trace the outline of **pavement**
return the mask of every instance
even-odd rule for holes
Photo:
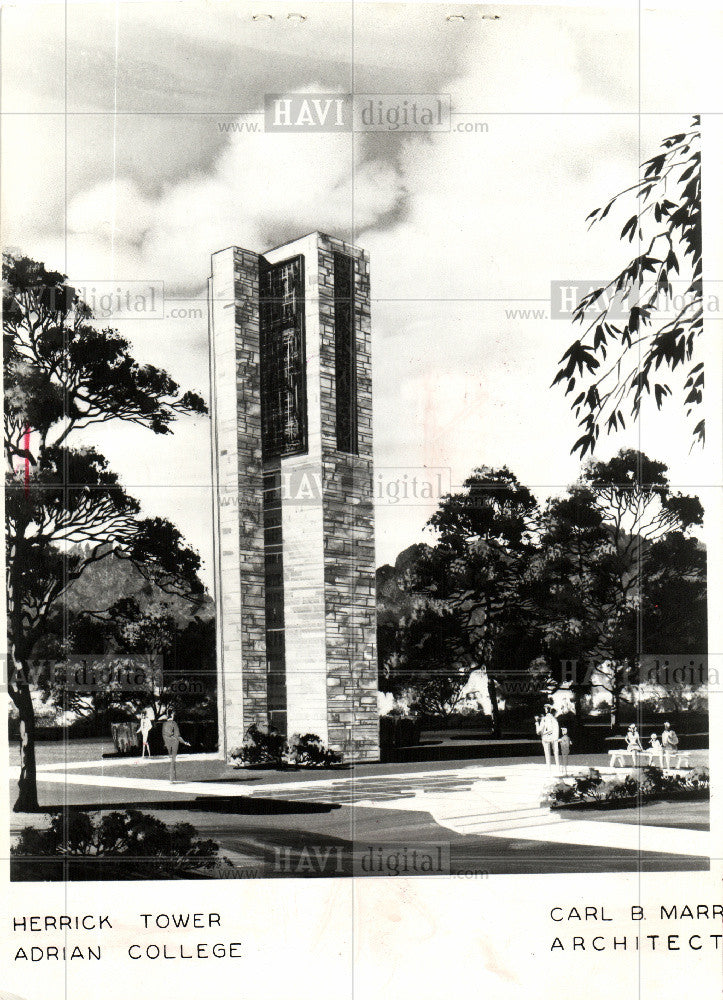
[[[541,804],[545,789],[555,777],[543,763],[524,759],[478,763],[466,761],[439,766],[367,765],[337,771],[281,772],[228,768],[217,754],[196,754],[178,758],[179,783],[168,783],[168,758],[54,761],[41,764],[37,770],[42,799],[52,812],[63,806],[106,810],[146,805],[169,821],[190,820],[203,835],[216,837],[234,860],[267,857],[269,848],[292,847],[333,834],[341,842],[387,839],[425,843],[449,840],[464,857],[509,859],[510,852],[527,849],[528,871],[558,870],[565,856],[573,867],[564,870],[617,870],[621,862],[633,871],[643,863],[672,870],[706,867],[711,843],[704,823],[684,820],[690,803],[669,803],[670,826],[658,814],[648,826],[645,806],[608,817],[602,812],[572,817]],[[47,816],[13,816],[13,833],[28,823],[45,826]],[[613,772],[599,760],[571,759],[570,772],[595,764],[603,772]]]

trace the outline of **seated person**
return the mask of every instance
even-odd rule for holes
[[[642,752],[643,748],[640,740],[640,736],[635,725],[634,724],[629,726],[626,736],[626,750],[631,753]]]
[[[650,745],[649,749],[650,759],[652,760],[653,756],[657,757],[662,765],[663,747],[656,733],[652,733],[650,739]]]

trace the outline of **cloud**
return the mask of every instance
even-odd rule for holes
[[[397,168],[377,155],[369,156],[362,137],[347,134],[301,133],[286,134],[246,131],[248,123],[260,123],[258,118],[244,118],[235,121],[226,145],[208,173],[198,172],[179,182],[167,185],[157,198],[147,197],[131,177],[104,180],[76,196],[68,207],[68,219],[70,259],[67,267],[71,275],[94,259],[94,277],[105,276],[126,280],[162,278],[170,290],[197,290],[208,274],[210,254],[232,243],[259,250],[314,229],[339,233],[362,232],[401,207],[406,193]]]
[[[539,493],[572,480],[579,462],[568,453],[576,434],[568,401],[548,388],[573,329],[560,321],[508,315],[508,308],[545,308],[551,279],[603,277],[615,273],[629,255],[614,224],[587,231],[585,215],[636,177],[640,158],[637,110],[638,12],[506,7],[499,21],[478,20],[479,8],[465,8],[466,22],[447,22],[429,5],[361,5],[356,13],[355,82],[361,92],[450,92],[454,109],[489,125],[488,133],[445,133],[429,136],[274,134],[244,130],[259,118],[239,117],[233,130],[221,133],[214,109],[253,109],[265,90],[344,89],[349,82],[348,10],[338,9],[334,31],[310,18],[302,32],[285,23],[247,25],[229,12],[210,18],[204,6],[191,4],[183,22],[159,16],[152,5],[120,5],[135,27],[122,22],[122,105],[141,110],[171,107],[175,114],[158,126],[153,113],[118,118],[114,183],[111,116],[71,119],[67,258],[63,240],[63,119],[12,115],[5,119],[16,168],[5,172],[5,214],[12,242],[77,279],[163,280],[171,293],[200,294],[214,251],[234,243],[259,251],[315,228],[354,237],[370,252],[372,265],[376,459],[379,466],[444,465],[458,484],[478,463],[507,464]],[[103,446],[127,482],[149,484],[147,506],[178,519],[210,564],[210,527],[206,502],[178,504],[176,488],[162,489],[163,481],[204,489],[210,478],[204,423],[183,422],[173,440],[157,441],[122,429]],[[206,317],[123,325],[140,357],[168,368],[182,384],[205,392]],[[631,442],[668,461],[679,480],[706,481],[672,410],[601,445],[605,454]],[[675,59],[651,57],[642,66],[644,96],[657,109],[697,106],[697,49],[678,45]],[[378,557],[385,562],[419,535],[427,510],[382,506],[377,517]],[[92,74],[84,64],[77,89],[94,108],[112,99],[112,22],[101,4],[105,50],[99,50]],[[646,48],[656,53],[694,35],[678,16],[644,13]],[[641,122],[644,155],[686,120],[653,115]]]

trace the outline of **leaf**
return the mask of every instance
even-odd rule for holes
[[[571,450],[571,454],[575,454],[575,451],[580,450],[580,457],[583,458],[588,450],[592,451],[594,444],[594,440],[591,435],[587,433],[583,435],[576,441]]]
[[[666,154],[661,154],[647,161],[647,168],[644,173],[645,178],[659,175],[661,170],[665,163],[666,159]]]
[[[637,214],[631,217],[626,223],[621,232],[620,237],[622,240],[627,234],[631,242],[634,236],[635,230],[638,220]]]

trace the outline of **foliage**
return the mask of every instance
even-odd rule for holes
[[[640,792],[640,786],[636,777],[632,774],[628,774],[622,778],[616,777],[609,779],[603,783],[602,790],[602,796],[603,800],[607,801],[619,799],[625,799],[636,798]]]
[[[297,735],[292,736],[288,743],[285,758],[292,766],[310,767],[319,766],[325,767],[341,763],[343,759],[342,754],[325,746],[320,738],[313,734]]]
[[[600,791],[603,784],[603,779],[599,771],[595,768],[589,768],[587,773],[575,777],[574,782],[576,792],[582,797],[588,797],[594,799],[601,798],[601,793]]]
[[[436,533],[436,545],[420,548],[396,580],[396,588],[407,595],[406,605],[398,600],[402,612],[394,623],[385,622],[383,644],[385,654],[380,673],[381,688],[399,695],[407,688],[415,689],[416,709],[424,713],[444,714],[453,711],[473,670],[485,667],[490,678],[500,662],[506,636],[524,631],[524,620],[533,610],[528,572],[536,510],[535,498],[508,469],[480,468],[467,478],[460,492],[444,497],[428,524]],[[493,682],[490,695],[496,705]]]
[[[690,771],[686,776],[686,784],[690,787],[696,789],[707,789],[710,785],[710,773],[708,767],[697,767]]]
[[[607,664],[593,677],[582,671],[572,684],[576,699],[593,684],[610,692],[614,718],[618,715],[619,701],[635,678],[634,667],[641,652],[676,651],[705,652],[706,580],[705,552],[699,542],[686,534],[704,518],[699,498],[671,491],[666,466],[633,449],[625,449],[606,462],[589,462],[566,496],[549,500],[540,520],[540,551],[537,568],[540,631],[553,672],[559,677],[562,660]],[[679,632],[665,629],[669,611],[680,627]]]
[[[169,826],[154,816],[137,810],[115,811],[99,816],[84,811],[69,810],[54,815],[48,828],[40,830],[34,827],[24,827],[11,851],[12,861],[30,860],[55,857],[75,862],[100,860],[112,863],[93,866],[93,878],[99,870],[105,870],[111,878],[127,877],[126,872],[134,872],[138,877],[151,878],[182,877],[193,871],[217,867],[219,846],[214,840],[197,838],[195,828],[187,822]]]
[[[683,401],[689,415],[699,408],[703,399],[704,367],[700,352],[703,323],[702,253],[700,202],[701,182],[700,117],[694,116],[690,129],[664,139],[659,152],[642,164],[640,179],[588,216],[591,226],[603,220],[624,196],[635,202],[635,210],[622,227],[620,238],[637,242],[637,253],[615,278],[585,295],[574,310],[573,321],[584,325],[584,331],[563,354],[553,384],[564,383],[566,396],[578,389],[571,406],[583,431],[571,450],[593,453],[603,427],[607,433],[625,427],[625,412],[637,420],[644,397],[650,396],[659,410],[667,396],[674,395],[666,373],[684,372]],[[701,418],[693,428],[694,441],[703,442],[706,423]],[[682,295],[673,294],[674,281]]]
[[[73,448],[69,443],[73,434],[116,419],[138,425],[158,434],[168,434],[179,414],[204,414],[207,408],[197,393],[182,392],[167,372],[133,360],[129,343],[115,331],[94,326],[91,311],[62,275],[27,257],[3,255],[4,373],[4,446],[6,458],[6,551],[10,663],[8,690],[20,717],[21,763],[17,811],[37,808],[34,744],[34,715],[27,664],[68,590],[88,568],[112,556],[130,560],[146,579],[167,592],[186,596],[192,602],[203,602],[203,589],[198,578],[199,558],[184,542],[177,528],[160,518],[141,518],[139,502],[126,493],[104,456],[88,445]]]
[[[279,733],[271,729],[267,731],[253,723],[246,732],[242,746],[231,751],[230,757],[239,762],[237,766],[248,765],[267,765],[280,767],[283,762],[286,745],[285,738]]]
[[[572,776],[571,780],[557,782],[548,790],[547,799],[550,805],[557,806],[576,802],[639,801],[652,801],[687,793],[700,793],[706,796],[709,792],[709,772],[707,768],[697,768],[685,774],[668,774],[658,767],[649,766],[642,769],[639,778],[632,774],[603,779],[598,770],[593,768],[584,773]]]
[[[548,790],[548,801],[552,804],[564,804],[575,800],[576,796],[576,789],[572,784],[562,781],[558,781]]]
[[[706,649],[706,568],[704,547],[688,533],[703,520],[699,499],[671,490],[665,465],[634,449],[624,449],[607,461],[588,462],[566,494],[551,498],[541,511],[531,493],[507,470],[477,469],[458,493],[444,497],[429,524],[437,533],[434,545],[415,546],[402,552],[394,565],[378,570],[380,690],[412,702],[415,712],[446,717],[458,710],[462,692],[473,670],[485,668],[496,731],[497,689],[505,691],[505,677],[528,674],[529,687],[543,697],[552,688],[569,682],[565,662],[576,661],[580,668],[570,685],[579,722],[584,699],[594,687],[610,692],[615,719],[623,697],[629,693],[640,653],[671,649],[701,653]],[[593,674],[586,669],[591,662],[598,666]],[[534,711],[528,692],[524,704]]]
[[[325,746],[317,735],[308,733],[303,735],[295,734],[287,740],[272,728],[266,730],[253,723],[247,730],[242,746],[232,751],[230,755],[237,762],[235,766],[240,767],[246,765],[262,765],[280,768],[285,766],[300,767],[330,766],[341,763],[343,758],[341,754]]]
[[[388,661],[384,674],[384,687],[398,695],[410,690],[412,711],[425,715],[445,715],[454,711],[475,664],[468,653],[468,637],[463,618],[457,609],[446,607],[443,603],[430,600],[416,608],[400,624],[395,636],[395,658]]]

